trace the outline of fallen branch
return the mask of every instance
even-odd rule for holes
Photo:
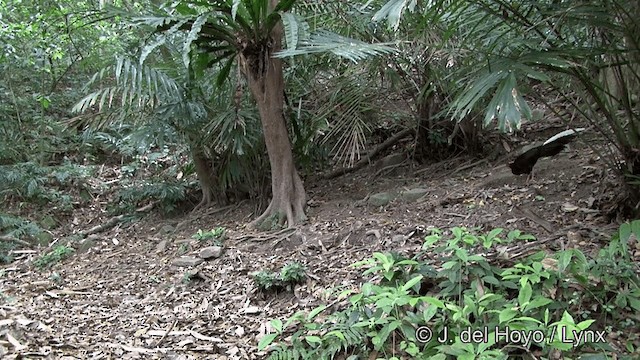
[[[102,232],[113,227],[124,220],[127,217],[124,214],[113,217],[104,223],[87,230],[80,231],[79,234],[84,238],[90,235]]]
[[[515,206],[515,208],[525,215],[528,218],[540,226],[549,233],[554,233],[554,228],[552,224],[548,221],[542,218],[536,214],[531,210],[525,207],[521,207]]]
[[[298,229],[295,226],[290,228],[286,228],[278,231],[274,233],[258,234],[250,234],[242,236],[236,239],[236,243],[240,243],[248,240],[259,241],[269,241],[271,240],[276,241],[284,239],[290,236]]]
[[[26,246],[30,246],[31,244],[26,241],[13,237],[9,236],[0,236],[0,241],[13,242]]]
[[[374,175],[374,179],[378,178],[382,173],[386,172],[401,166],[405,163],[406,159],[405,160],[398,164],[395,164],[387,166],[377,171]]]
[[[156,342],[155,347],[158,348],[163,341],[167,336],[173,329],[177,323],[177,319],[176,321],[175,319],[159,340]]]
[[[357,162],[351,167],[345,167],[337,169],[327,174],[323,175],[323,179],[332,179],[340,176],[357,170],[365,166],[370,163],[373,158],[379,153],[389,148],[405,137],[415,133],[415,129],[410,128],[401,131],[394,135],[375,148],[368,154]]]
[[[450,176],[454,175],[459,172],[472,168],[479,165],[483,163],[487,163],[489,162],[485,159],[481,160],[459,167],[453,171],[450,175]]]

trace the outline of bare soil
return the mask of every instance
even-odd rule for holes
[[[534,179],[527,183],[525,177],[514,177],[504,164],[460,158],[420,168],[410,162],[386,171],[369,167],[333,180],[304,179],[309,199],[307,213],[310,221],[289,231],[260,232],[247,230],[246,224],[257,215],[248,201],[225,208],[210,208],[172,218],[153,213],[136,222],[122,224],[100,234],[89,247],[46,270],[36,270],[31,262],[47,248],[18,253],[15,261],[3,268],[0,285],[5,300],[0,308],[0,350],[4,358],[96,359],[261,359],[266,355],[257,351],[258,340],[268,331],[270,318],[285,319],[297,311],[309,309],[334,300],[329,294],[336,289],[357,289],[366,279],[361,276],[362,270],[348,266],[377,252],[417,253],[431,226],[444,229],[463,226],[485,232],[497,227],[533,234],[540,241],[540,246],[555,250],[573,248],[592,253],[607,242],[618,225],[609,223],[597,207],[613,195],[613,178],[596,155],[583,144],[577,143],[554,159],[543,159],[536,166]],[[259,291],[250,276],[251,272],[269,269],[277,270],[292,260],[307,265],[308,280],[290,291],[267,293]],[[181,255],[192,255],[207,244],[191,238],[198,229],[208,230],[219,226],[227,229],[223,255],[192,268],[174,266],[172,262]],[[96,225],[108,218],[102,208],[80,209],[69,223],[53,233],[61,237]],[[399,199],[380,207],[368,205],[366,197],[379,192],[399,192],[417,188],[427,189],[427,195],[415,202],[405,202]],[[186,272],[198,275],[184,282]]]

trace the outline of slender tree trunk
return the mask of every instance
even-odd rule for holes
[[[202,193],[202,198],[200,202],[192,211],[195,211],[201,208],[210,206],[214,200],[220,205],[226,205],[228,201],[226,195],[223,191],[215,192],[218,182],[213,171],[212,165],[202,150],[194,145],[191,148],[191,152],[192,158]]]
[[[290,228],[297,223],[306,219],[304,208],[306,201],[306,195],[302,181],[294,165],[292,150],[283,113],[284,93],[283,65],[281,60],[271,56],[281,49],[282,25],[278,24],[271,33],[271,40],[269,44],[253,44],[243,51],[241,55],[241,64],[251,92],[256,101],[260,115],[271,168],[272,192],[272,199],[265,212],[252,222],[250,226],[262,226],[266,219],[270,225],[272,217],[276,217],[279,224],[287,223]]]

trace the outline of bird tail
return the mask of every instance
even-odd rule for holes
[[[572,136],[578,133],[586,130],[586,128],[577,128],[575,129],[571,129],[563,131],[555,135],[544,142],[543,146],[563,137],[570,136]]]

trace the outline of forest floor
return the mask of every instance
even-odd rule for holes
[[[15,261],[3,267],[0,285],[4,300],[0,310],[0,355],[4,358],[107,359],[159,358],[174,359],[262,359],[266,354],[257,350],[258,340],[268,331],[270,318],[286,319],[296,312],[334,301],[333,289],[356,289],[368,279],[350,265],[371,256],[375,252],[417,253],[432,227],[446,229],[462,225],[484,233],[494,228],[517,229],[533,235],[539,240],[537,248],[560,249],[579,248],[586,253],[592,253],[608,242],[617,227],[598,210],[599,204],[614,195],[613,178],[597,155],[582,142],[577,142],[554,159],[543,159],[535,166],[535,178],[527,183],[525,178],[512,175],[504,161],[491,163],[461,157],[422,167],[408,161],[386,172],[371,166],[332,180],[306,178],[305,183],[309,199],[308,222],[288,231],[259,232],[247,230],[246,225],[255,215],[253,206],[247,202],[223,208],[212,207],[170,218],[152,212],[141,220],[116,226],[99,234],[87,248],[79,249],[70,257],[45,270],[35,269],[32,263],[45,248],[17,252]],[[259,291],[250,274],[262,270],[277,270],[293,260],[306,265],[308,278],[290,291],[266,292]],[[226,231],[223,255],[193,267],[175,266],[175,259],[196,254],[210,243],[191,238],[200,229],[205,231],[222,226]],[[104,208],[80,208],[71,221],[53,232],[67,235],[99,224],[108,218]],[[404,201],[398,198],[383,206],[371,206],[366,198],[379,192],[398,193],[411,189],[422,189],[427,193],[416,201]],[[531,139],[542,140],[562,129],[553,129],[549,132],[529,133]]]

